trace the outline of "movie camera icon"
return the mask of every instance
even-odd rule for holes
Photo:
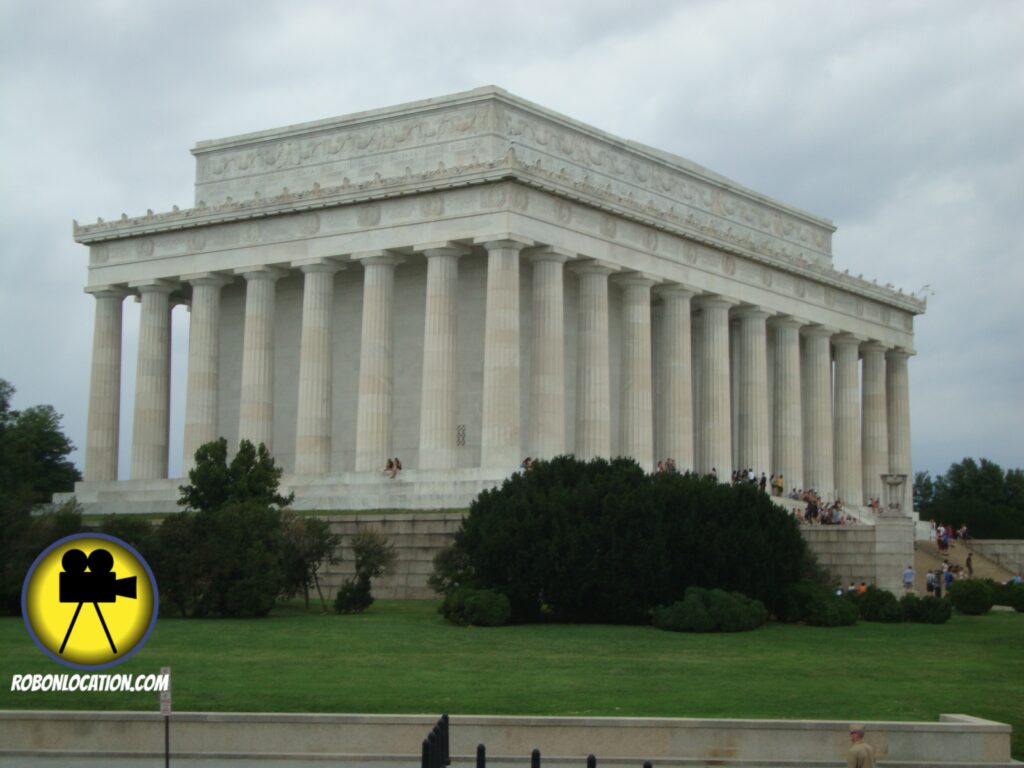
[[[61,559],[63,570],[59,575],[59,602],[78,604],[58,653],[63,654],[82,607],[85,602],[92,603],[97,613],[112,652],[118,653],[98,603],[115,603],[118,596],[137,599],[136,576],[118,579],[112,569],[114,560],[109,551],[98,547],[87,556],[81,549],[69,549]]]

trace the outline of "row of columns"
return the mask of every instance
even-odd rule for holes
[[[582,459],[612,455],[608,280],[622,288],[622,337],[619,453],[631,456],[648,469],[654,464],[654,392],[659,392],[659,447],[681,467],[728,477],[733,464],[731,378],[737,377],[737,459],[741,466],[784,475],[787,486],[805,487],[855,503],[881,496],[881,472],[910,472],[907,353],[790,317],[775,317],[760,307],[737,307],[738,302],[632,273],[612,276],[616,267],[589,260],[571,266],[579,281],[574,453]],[[568,452],[565,427],[564,271],[572,255],[509,237],[481,241],[488,258],[484,336],[481,466],[511,471],[520,460],[520,260],[524,250],[533,263],[529,454],[542,458]],[[449,242],[417,246],[427,261],[420,436],[420,468],[443,469],[456,467],[455,404],[458,261],[469,249]],[[393,273],[402,258],[386,251],[355,255],[364,268],[355,470],[378,471],[391,453]],[[330,472],[332,387],[331,334],[334,274],[345,266],[325,258],[294,263],[304,274],[295,467],[296,474],[325,475]],[[167,477],[170,358],[170,296],[176,285],[165,280],[133,285],[142,303],[131,469],[132,479]],[[286,271],[268,266],[237,271],[247,280],[238,437],[272,447],[274,309],[276,282]],[[185,436],[186,471],[198,446],[217,437],[220,293],[231,277],[207,273],[182,277],[192,288]],[[85,479],[116,480],[120,385],[121,305],[127,290],[95,290],[97,300]],[[654,294],[664,303],[657,387],[653,378],[651,305]],[[774,328],[774,382],[769,388],[768,325]],[[738,351],[730,348],[730,317],[738,321]],[[769,426],[769,392],[775,426]]]

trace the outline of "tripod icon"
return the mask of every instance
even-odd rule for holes
[[[61,603],[78,603],[58,653],[63,654],[84,604],[89,601],[94,606],[112,653],[117,654],[117,650],[98,603],[114,603],[118,596],[136,599],[136,577],[117,579],[113,570],[113,557],[107,549],[97,548],[87,557],[83,551],[78,549],[68,550],[62,557],[63,572],[59,576],[59,598]]]

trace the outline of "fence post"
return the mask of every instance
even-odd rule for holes
[[[652,766],[652,762],[649,760],[643,763],[643,768],[653,768]]]
[[[451,764],[450,749],[449,722],[449,715],[446,713],[441,716],[441,740],[443,765],[447,766]]]
[[[595,755],[591,754],[587,758],[587,768],[596,768],[597,762]]]
[[[427,739],[424,739],[422,743],[421,764],[421,768],[431,768],[430,764],[429,755],[429,744]]]
[[[486,768],[486,749],[484,744],[478,744],[476,752],[476,768]]]
[[[535,748],[531,754],[531,768],[540,768],[541,762],[541,754],[539,750]]]

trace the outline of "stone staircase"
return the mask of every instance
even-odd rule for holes
[[[966,566],[967,555],[972,553],[973,577],[981,579],[989,578],[999,582],[1005,582],[1014,574],[971,548],[970,542],[951,542],[949,550],[945,553],[939,553],[936,543],[926,540],[917,540],[915,547],[914,567],[915,571],[915,588],[920,595],[926,594],[925,573],[930,570],[940,569],[944,561],[952,565]]]

